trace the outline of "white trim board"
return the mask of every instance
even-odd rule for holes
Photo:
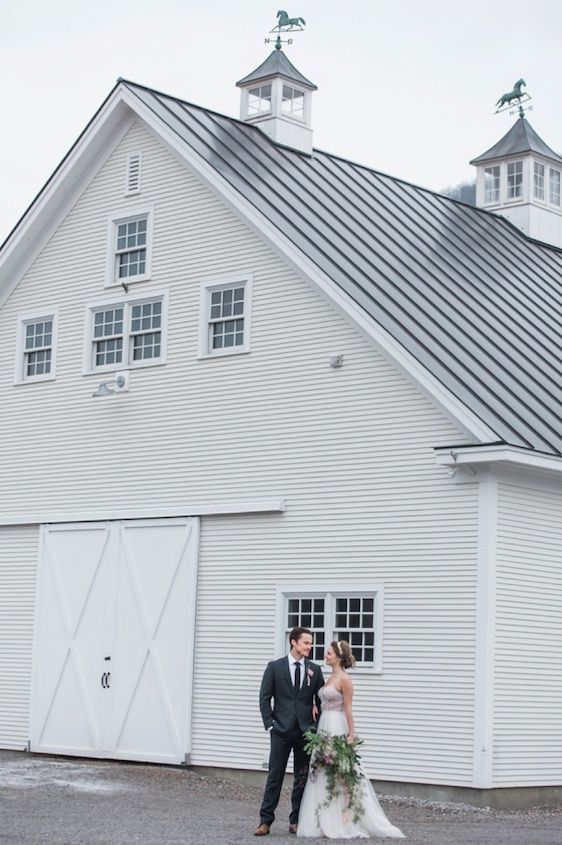
[[[182,507],[156,508],[151,507],[130,509],[125,509],[53,512],[32,513],[9,517],[0,517],[0,526],[34,524],[72,523],[77,522],[101,522],[105,521],[162,518],[202,516],[237,515],[264,513],[283,513],[287,510],[286,500],[282,499],[273,500],[229,502],[214,502],[196,505],[192,503]]]
[[[480,446],[436,447],[436,465],[454,467],[496,463],[500,463],[549,471],[558,473],[562,472],[562,457],[541,453],[520,447],[498,444],[488,445],[484,444]]]

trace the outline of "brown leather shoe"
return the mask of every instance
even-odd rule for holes
[[[290,824],[289,827],[289,833],[295,835],[297,834],[298,827],[297,824]]]
[[[270,832],[270,827],[268,824],[264,823],[260,823],[254,834],[256,836],[264,836],[269,834]]]

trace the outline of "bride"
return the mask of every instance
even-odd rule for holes
[[[404,838],[404,834],[387,820],[370,782],[361,770],[360,790],[361,812],[359,818],[349,810],[344,794],[336,795],[331,802],[327,802],[327,781],[325,772],[320,768],[309,778],[305,788],[300,810],[297,835],[301,837],[326,837],[336,839],[363,837],[375,837]],[[353,743],[355,736],[354,723],[352,711],[353,683],[346,670],[356,664],[349,645],[346,641],[333,641],[326,652],[325,660],[332,670],[331,678],[318,692],[323,707],[318,726],[318,733],[324,733],[331,736],[346,735],[348,744]]]

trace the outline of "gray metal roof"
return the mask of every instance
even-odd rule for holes
[[[511,128],[497,143],[484,153],[473,159],[470,163],[475,164],[534,151],[540,155],[561,163],[562,158],[556,153],[543,141],[530,124],[524,117],[519,117]]]
[[[288,79],[296,82],[312,90],[317,90],[317,86],[301,74],[290,61],[282,50],[275,49],[272,52],[261,65],[245,77],[236,83],[237,86],[243,86],[250,82],[266,80],[275,76],[280,75]]]
[[[500,441],[553,454],[562,454],[562,319],[561,251],[528,239],[505,219],[315,149],[312,157],[277,145],[257,128],[129,82],[123,82],[140,100],[326,274],[498,435]]]

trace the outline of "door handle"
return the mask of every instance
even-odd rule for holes
[[[109,688],[108,678],[110,674],[111,673],[105,672],[104,672],[101,677],[101,684],[102,688],[106,689]]]
[[[111,677],[111,673],[107,671],[106,676],[106,688],[108,689],[110,688],[110,684],[109,682]]]
[[[106,673],[104,672],[101,677],[101,684],[102,688],[105,688],[105,677]]]

